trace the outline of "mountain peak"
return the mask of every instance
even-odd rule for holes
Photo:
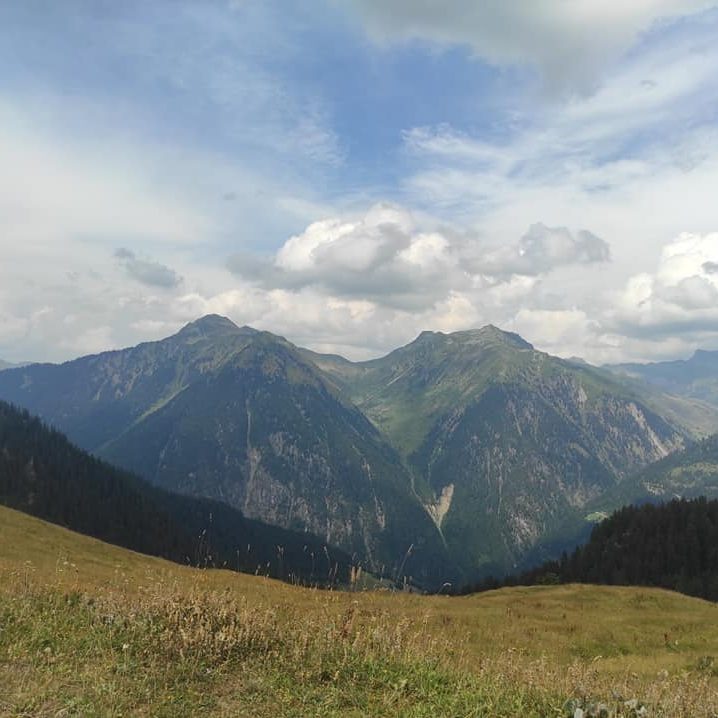
[[[696,361],[713,361],[718,360],[718,350],[709,350],[697,349],[691,358],[691,360]]]
[[[200,334],[206,336],[221,333],[237,332],[241,331],[245,333],[257,331],[247,327],[240,328],[228,318],[217,314],[208,314],[189,323],[180,330],[179,334],[183,335],[194,334]]]
[[[468,344],[487,344],[499,343],[519,349],[525,349],[532,350],[535,348],[517,333],[505,331],[492,324],[488,324],[479,328],[455,332],[447,336]]]
[[[414,341],[422,343],[434,340],[446,340],[450,342],[458,342],[468,345],[472,344],[479,345],[500,344],[519,349],[534,349],[533,345],[522,338],[519,334],[503,330],[492,324],[488,324],[482,327],[448,333],[426,330],[421,332]]]

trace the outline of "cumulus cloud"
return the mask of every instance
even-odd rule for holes
[[[658,266],[654,273],[641,273],[631,277],[617,299],[617,306],[612,318],[614,323],[626,333],[637,333],[644,336],[658,336],[683,332],[718,331],[718,274],[714,271],[718,263],[718,233],[699,234],[683,233],[666,245],[662,250]]]
[[[583,356],[587,345],[590,345],[596,330],[595,321],[590,318],[585,311],[576,308],[551,310],[547,309],[533,309],[524,307],[519,310],[509,323],[510,328],[524,337],[539,338],[540,347],[545,350],[565,356]]]
[[[274,256],[265,259],[246,254],[235,255],[229,261],[229,268],[237,274],[268,289],[298,289],[314,287],[332,296],[368,300],[392,306],[416,309],[432,305],[454,288],[465,286],[470,279],[461,268],[459,250],[448,238],[437,232],[422,232],[417,229],[409,211],[392,205],[380,204],[372,208],[361,218],[354,220],[335,218],[318,221],[308,226],[304,232],[289,239]]]
[[[113,255],[127,275],[144,285],[162,288],[174,288],[180,285],[183,280],[173,269],[158,262],[140,258],[131,250],[124,248],[118,248]]]
[[[714,348],[718,334],[718,275],[710,269],[718,260],[718,234],[682,235],[667,243],[653,272],[633,275],[617,295],[590,289],[583,295],[574,289],[596,272],[592,260],[605,256],[582,247],[580,232],[535,227],[511,246],[503,276],[484,274],[490,264],[479,240],[454,232],[420,231],[409,213],[396,206],[378,206],[359,219],[340,220],[294,236],[266,263],[285,283],[278,287],[267,281],[248,281],[225,272],[207,273],[207,268],[182,266],[188,277],[176,291],[153,291],[154,286],[128,280],[112,271],[112,262],[138,259],[130,249],[97,265],[99,272],[83,271],[54,285],[44,280],[42,298],[29,285],[25,293],[0,292],[0,354],[9,360],[65,358],[88,352],[120,347],[171,334],[188,321],[207,313],[223,313],[237,322],[281,334],[300,345],[361,359],[378,355],[412,339],[424,328],[447,332],[493,323],[522,335],[540,349],[564,356],[581,356],[595,362],[670,358],[689,355],[696,348]],[[331,257],[330,267],[337,273],[355,260],[365,272],[397,270],[402,261],[433,270],[421,293],[418,273],[411,280],[417,286],[411,302],[399,303],[382,291],[374,292],[371,276],[362,295],[357,285],[348,290],[318,273],[316,256],[326,257],[328,237],[353,237],[359,225],[359,249]],[[553,242],[558,231],[560,248],[573,246],[565,242],[566,233],[579,248],[552,254],[554,263],[571,257],[580,263],[558,265],[543,274],[507,273],[522,247]],[[311,277],[310,282],[298,282],[295,273]],[[22,340],[23,352],[9,350]],[[51,344],[54,354],[42,353]]]
[[[353,359],[367,359],[379,355],[413,339],[426,328],[448,332],[487,324],[489,313],[496,306],[489,289],[484,297],[484,306],[479,305],[470,294],[450,291],[445,298],[438,300],[434,306],[411,311],[365,300],[333,297],[311,287],[295,291],[281,289],[269,290],[247,286],[210,295],[194,293],[181,297],[174,303],[177,310],[194,317],[213,312],[227,315],[239,324],[247,324],[285,336],[299,345],[326,352],[338,353]]]
[[[466,45],[480,58],[497,65],[530,65],[538,68],[548,88],[555,92],[593,90],[602,67],[629,48],[639,34],[664,18],[684,16],[715,5],[714,0],[645,0],[641,2],[578,0],[566,2],[551,0],[480,2],[473,0],[445,0],[441,2],[406,0],[343,0],[359,13],[371,34],[380,41],[418,38],[445,45]]]
[[[331,296],[371,301],[381,305],[405,309],[425,309],[457,292],[464,292],[506,283],[512,275],[535,276],[547,273],[560,266],[608,261],[610,255],[609,244],[584,229],[574,235],[566,228],[549,228],[542,224],[533,225],[518,242],[490,251],[478,238],[468,233],[444,229],[425,231],[417,226],[410,212],[396,205],[378,204],[359,219],[332,218],[313,223],[301,234],[293,236],[270,258],[244,253],[230,257],[229,267],[234,273],[266,289],[298,290],[311,286]]]

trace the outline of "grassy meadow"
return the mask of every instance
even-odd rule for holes
[[[0,716],[257,716],[343,716],[490,717],[583,715],[688,717],[718,715],[718,606],[663,590],[583,586],[513,588],[467,597],[425,596],[384,590],[339,592],[300,588],[261,577],[183,567],[104,544],[0,507]]]

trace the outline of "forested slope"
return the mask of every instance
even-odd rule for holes
[[[345,580],[350,558],[310,534],[288,531],[245,518],[240,512],[220,503],[176,495],[151,486],[146,482],[93,457],[71,444],[63,434],[48,427],[25,411],[0,401],[0,503],[96,538],[141,552],[195,565],[225,565],[230,568],[310,582]]]

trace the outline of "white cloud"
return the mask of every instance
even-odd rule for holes
[[[613,321],[625,333],[659,336],[684,332],[689,333],[713,332],[718,333],[718,275],[710,271],[711,264],[718,261],[718,233],[700,235],[683,233],[663,247],[656,272],[650,273],[640,273],[630,278],[622,292],[616,298],[616,308],[612,315]]]
[[[586,349],[595,339],[595,327],[586,312],[575,308],[554,310],[521,308],[509,323],[507,327],[525,337],[533,338],[543,350],[565,357],[583,357],[586,353]]]
[[[514,115],[514,123],[503,132],[458,130],[448,125],[412,128],[404,132],[404,147],[413,172],[404,179],[405,202],[472,229],[488,251],[514,270],[507,260],[528,223],[543,220],[547,226],[586,227],[611,245],[611,265],[596,271],[555,271],[551,279],[533,292],[531,310],[587,311],[594,318],[607,312],[605,293],[618,292],[630,278],[658,262],[661,246],[685,230],[706,234],[718,228],[718,212],[713,197],[718,181],[718,139],[711,102],[718,88],[718,52],[714,40],[718,14],[712,12],[701,26],[695,19],[661,33],[604,74],[603,85],[595,94],[547,107],[532,105]],[[623,348],[633,356],[650,356],[659,345],[643,338],[632,346],[627,335],[618,338],[605,332],[585,352],[618,354]],[[709,301],[711,289],[694,280],[674,289],[686,304]],[[684,346],[715,343],[712,336],[686,338]],[[529,337],[539,345],[541,337]]]
[[[29,321],[22,317],[17,317],[0,310],[0,342],[9,346],[21,339],[27,332]]]
[[[313,288],[290,291],[282,289],[266,290],[255,287],[246,287],[207,296],[197,295],[184,297],[179,300],[193,316],[214,312],[225,314],[239,324],[247,324],[285,336],[295,343],[320,351],[339,353],[354,359],[371,358],[394,348],[399,344],[413,340],[422,330],[429,328],[448,332],[484,324],[489,320],[472,297],[460,292],[450,292],[433,306],[424,309],[408,311],[378,304],[369,300],[332,297]]]
[[[471,234],[439,229],[425,230],[417,226],[410,212],[396,205],[378,204],[360,218],[332,218],[313,223],[304,232],[289,239],[273,257],[263,258],[245,254],[235,255],[229,262],[230,269],[242,278],[268,290],[314,288],[332,297],[367,300],[381,306],[407,310],[425,310],[461,292],[506,284],[514,275],[539,276],[563,265],[589,264],[609,261],[609,247],[603,240],[582,229],[575,235],[565,228],[550,228],[537,223],[518,241],[498,249],[488,250],[484,242]]]
[[[291,228],[327,210],[292,181],[264,177],[259,169],[242,166],[196,148],[167,145],[125,132],[103,110],[93,108],[107,120],[100,126],[85,126],[76,134],[49,121],[69,110],[64,103],[49,97],[14,107],[8,99],[0,96],[0,273],[0,357],[18,360],[59,360],[88,351],[121,347],[174,330],[198,315],[185,311],[177,297],[197,292],[206,297],[229,289],[236,282],[220,267],[226,254],[221,245],[231,236],[233,246],[269,235],[287,236]],[[36,115],[28,111],[33,106],[45,111]],[[156,261],[167,257],[172,266]],[[118,256],[112,256],[118,246],[123,248]],[[231,190],[231,201],[223,198]]]
[[[466,45],[474,53],[490,63],[500,65],[529,65],[538,68],[548,89],[554,92],[594,90],[602,69],[627,50],[639,36],[660,20],[684,16],[716,5],[712,0],[642,0],[638,2],[579,0],[560,2],[553,0],[505,0],[482,2],[474,0],[343,0],[358,11],[372,35],[380,41],[417,38],[444,45]]]
[[[96,138],[75,142],[63,141],[28,127],[28,118],[8,108],[6,103],[0,101],[0,123],[4,129],[0,136],[0,209],[2,220],[3,243],[46,242],[61,238],[100,237],[140,236],[149,241],[183,244],[194,242],[207,231],[208,225],[204,217],[173,197],[166,189],[151,185],[152,171],[130,147],[103,146]]]
[[[392,173],[370,172],[357,157],[344,154],[344,139],[358,156],[373,133],[355,137],[347,110],[321,98],[323,84],[305,80],[306,63],[297,73],[276,70],[303,59],[305,35],[292,36],[261,3],[240,3],[236,12],[266,14],[263,20],[239,14],[231,24],[217,9],[182,5],[161,32],[132,13],[103,38],[115,55],[148,67],[141,84],[111,85],[108,97],[92,90],[65,98],[47,86],[0,99],[0,355],[5,359],[58,359],[166,335],[203,313],[214,312],[282,334],[299,343],[360,357],[381,353],[427,329],[451,331],[491,322],[520,332],[540,348],[601,361],[673,356],[718,344],[715,310],[718,261],[713,250],[718,214],[713,198],[718,181],[718,146],[714,102],[718,88],[717,13],[655,28],[661,18],[687,14],[714,3],[643,0],[636,2],[431,2],[427,0],[352,0],[377,38],[413,38],[464,46],[492,63],[538,67],[551,89],[566,94],[563,102],[542,103],[521,84],[501,97],[467,98],[483,108],[451,125],[407,128]],[[346,139],[331,129],[332,109],[340,111]],[[500,122],[491,126],[482,104],[499,106]],[[503,87],[500,70],[486,86]],[[183,122],[167,122],[178,107]],[[119,265],[112,252],[126,247]],[[672,239],[687,229],[692,239]]]

